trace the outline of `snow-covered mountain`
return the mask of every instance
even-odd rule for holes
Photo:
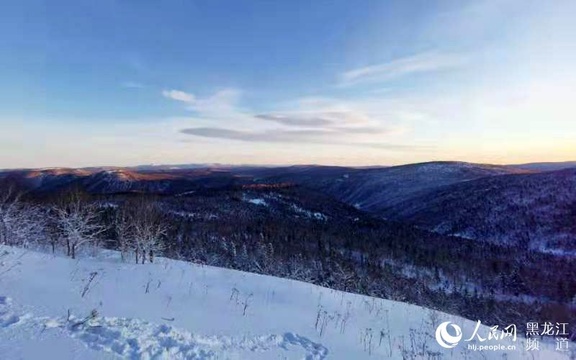
[[[551,172],[490,177],[443,187],[437,190],[392,206],[383,212],[387,217],[416,224],[443,234],[449,234],[502,244],[526,247],[537,250],[576,255],[576,168]]]
[[[87,169],[46,169],[9,171],[0,173],[0,181],[16,184],[25,190],[43,194],[47,194],[74,189],[81,189],[94,194],[135,193],[141,193],[173,195],[184,192],[203,188],[226,187],[241,183],[243,179],[227,169],[215,168],[174,169],[136,170],[125,168],[89,168]]]
[[[363,210],[376,213],[391,206],[431,191],[442,186],[485,177],[507,174],[524,173],[529,171],[510,168],[503,166],[457,162],[431,162],[389,167],[371,168],[318,168],[314,167],[285,169],[277,169],[275,173],[266,177],[261,181],[276,182],[291,182],[319,190],[349,204],[353,205]]]
[[[533,171],[554,171],[572,168],[576,168],[576,161],[567,161],[565,162],[546,162],[532,163],[522,164],[508,165],[508,167]]]
[[[526,351],[526,340],[519,333],[516,342],[511,337],[481,341],[476,337],[472,340],[476,323],[451,315],[412,305],[336,291],[300,282],[159,258],[153,264],[139,265],[121,262],[117,253],[108,251],[85,254],[77,261],[55,255],[0,245],[0,356],[3,360],[28,359],[202,359],[500,359],[568,359],[568,353],[556,351],[553,338],[540,340],[539,350]],[[447,321],[460,327],[462,334],[445,334],[437,330],[439,325]],[[440,347],[436,334],[455,340],[450,348]],[[505,350],[473,351],[472,346],[506,346]],[[485,339],[490,330],[482,324],[477,334]]]
[[[488,176],[516,173],[525,173],[530,171],[502,166],[456,162],[431,162],[426,163],[387,167],[375,167],[361,168],[330,166],[299,166],[277,167],[239,166],[223,166],[196,168],[172,168],[166,167],[59,169],[20,170],[0,173],[0,180],[11,180],[37,192],[52,192],[63,188],[78,187],[94,193],[142,192],[173,195],[177,193],[202,188],[227,187],[246,184],[271,183],[290,183],[319,190],[342,201],[356,206],[364,210],[376,212],[382,209],[437,187]]]

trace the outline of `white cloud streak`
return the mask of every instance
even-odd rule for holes
[[[466,59],[463,55],[446,54],[435,52],[429,52],[396,59],[389,62],[354,69],[344,72],[340,77],[340,85],[345,86],[374,82],[384,82],[409,75],[427,73],[455,69],[462,66],[466,63]]]
[[[191,93],[173,89],[171,90],[163,90],[162,95],[167,98],[185,103],[188,110],[196,112],[202,117],[207,118],[212,118],[216,117],[221,118],[225,118],[240,115],[240,111],[238,108],[238,104],[241,94],[240,90],[229,88],[220,90],[207,97],[201,98]]]
[[[163,90],[162,93],[163,96],[170,99],[187,103],[191,104],[194,103],[195,99],[196,99],[194,95],[183,91],[175,90]]]
[[[397,126],[392,126],[373,114],[365,113],[363,106],[353,103],[348,103],[335,99],[325,99],[318,101],[303,98],[286,109],[260,114],[242,110],[238,106],[240,91],[232,89],[224,89],[204,98],[199,98],[193,94],[178,90],[163,90],[162,95],[167,98],[184,103],[188,109],[197,113],[193,126],[188,126],[180,130],[180,133],[197,137],[224,139],[247,142],[316,144],[321,143],[358,145],[384,149],[402,149],[401,145],[374,145],[390,140],[399,133]],[[413,148],[406,145],[405,149]]]

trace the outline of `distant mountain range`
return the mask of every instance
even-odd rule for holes
[[[269,170],[264,178],[257,178],[256,181],[271,182],[291,182],[322,191],[358,208],[367,211],[377,213],[389,207],[443,186],[490,176],[527,173],[530,171],[501,166],[455,162],[431,162],[380,168],[363,169],[328,167],[299,167]]]
[[[154,165],[125,168],[112,167],[73,169],[58,168],[26,170],[13,170],[0,172],[0,180],[13,183],[35,194],[49,194],[74,188],[78,188],[93,194],[147,193],[168,196],[185,196],[204,189],[237,189],[255,186],[297,186],[321,193],[363,211],[382,218],[411,224],[440,233],[504,244],[520,245],[543,251],[576,254],[576,162],[505,165],[476,164],[460,162],[430,162],[397,166],[365,168],[309,165],[277,167],[210,165]]]
[[[531,163],[515,165],[508,165],[508,167],[516,168],[521,169],[539,171],[551,171],[567,169],[572,168],[576,168],[576,161],[570,161],[566,162],[551,162]]]

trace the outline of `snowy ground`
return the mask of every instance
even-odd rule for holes
[[[502,359],[505,351],[470,351],[464,342],[448,350],[438,346],[434,336],[437,324],[450,321],[462,327],[462,332],[467,338],[473,331],[476,323],[453,316],[405,304],[335,291],[300,282],[159,258],[155,264],[137,265],[121,262],[115,252],[101,252],[96,259],[85,256],[79,260],[38,252],[0,246],[0,359],[180,359],[379,359],[389,358]],[[516,345],[516,350],[507,351],[507,359],[568,359],[566,355],[555,351],[553,343],[540,343],[540,351],[526,352],[524,341],[521,337],[514,343],[508,339],[490,344]],[[482,334],[487,334],[487,327],[481,327]]]

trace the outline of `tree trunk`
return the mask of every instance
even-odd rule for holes
[[[139,253],[137,249],[135,251],[135,260],[136,264],[139,264]]]
[[[3,219],[0,222],[0,244],[7,244],[6,237],[7,239],[7,234],[6,236],[7,231],[7,227]]]
[[[75,259],[76,245],[77,244],[72,244],[71,249],[71,255],[72,259]]]
[[[150,263],[153,263],[153,252],[151,249],[149,252],[149,259]]]

